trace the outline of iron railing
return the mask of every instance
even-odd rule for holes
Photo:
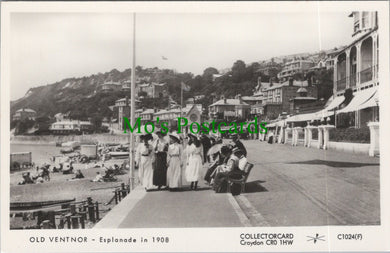
[[[359,73],[360,77],[360,83],[362,83],[367,82],[372,80],[373,76],[373,67],[370,67],[363,70]]]

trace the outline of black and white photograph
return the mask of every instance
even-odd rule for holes
[[[388,3],[374,4],[363,2],[355,7],[353,1],[348,4],[307,2],[296,4],[284,3],[296,9],[278,8],[274,5],[248,4],[249,11],[219,8],[228,3],[209,5],[180,3],[177,10],[172,7],[152,8],[121,4],[81,5],[79,9],[62,9],[59,3],[41,11],[36,3],[27,3],[27,10],[17,11],[22,4],[2,3],[2,80],[1,84],[2,230],[12,234],[31,233],[22,244],[42,249],[54,240],[49,235],[84,235],[73,239],[57,238],[58,242],[87,247],[88,242],[99,248],[99,243],[125,250],[129,243],[141,251],[154,251],[158,248],[142,248],[142,244],[159,243],[173,252],[178,241],[169,231],[190,233],[193,228],[199,236],[209,229],[237,229],[229,243],[238,251],[275,250],[279,247],[306,245],[328,248],[330,242],[341,243],[340,249],[360,249],[358,244],[342,244],[374,239],[365,233],[366,228],[373,234],[388,226],[387,208],[389,172],[384,172],[386,131],[389,88],[388,41]],[[148,237],[124,231],[164,231]],[[224,245],[223,232],[216,232],[218,243]],[[116,231],[99,238],[98,231]],[[299,235],[289,231],[308,227]],[[87,239],[84,232],[95,231]],[[386,250],[384,242],[375,246]],[[354,233],[341,228],[355,228]],[[331,235],[332,229],[342,232]],[[181,244],[193,239],[185,238]]]

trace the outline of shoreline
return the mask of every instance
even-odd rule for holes
[[[10,137],[10,144],[15,144],[38,145],[43,145],[47,144],[48,145],[72,141],[76,141],[81,143],[86,142],[84,143],[89,143],[93,142],[98,143],[113,143],[124,144],[128,143],[128,135],[122,134],[93,134],[89,135],[52,135],[30,136],[25,135],[15,136]]]

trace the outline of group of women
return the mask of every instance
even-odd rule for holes
[[[198,186],[198,182],[201,177],[201,173],[204,162],[209,161],[209,167],[204,178],[207,184],[212,185],[215,179],[237,169],[242,170],[244,166],[238,166],[238,161],[246,157],[246,149],[243,154],[244,146],[237,140],[233,146],[222,146],[222,139],[218,140],[209,137],[209,142],[205,142],[206,136],[198,137],[192,134],[188,134],[184,139],[176,133],[170,133],[168,138],[160,131],[156,132],[157,138],[153,138],[152,134],[142,135],[136,151],[136,165],[138,168],[138,176],[140,182],[146,190],[167,188],[172,191],[179,190],[182,186],[184,180],[188,182],[191,190],[197,190]]]
[[[137,148],[135,161],[138,168],[138,175],[140,182],[146,190],[168,188],[173,191],[178,189],[183,185],[182,178],[184,173],[186,181],[191,182],[191,189],[196,191],[201,170],[203,163],[203,148],[199,140],[195,135],[189,134],[185,141],[176,133],[169,134],[169,142],[165,135],[159,130],[155,141],[152,135],[148,134],[140,136],[140,141]],[[187,142],[186,148],[183,149],[183,141]],[[185,173],[182,172],[184,168]]]

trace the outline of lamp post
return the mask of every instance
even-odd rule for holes
[[[135,122],[135,89],[136,75],[135,71],[136,67],[136,36],[135,38],[136,32],[136,13],[134,13],[133,16],[133,52],[132,65],[131,78],[132,76],[131,85],[131,100],[130,117],[131,125],[134,126]],[[129,154],[129,180],[130,190],[134,189],[134,177],[135,157],[135,143],[134,145],[135,138],[134,133],[130,133]]]

